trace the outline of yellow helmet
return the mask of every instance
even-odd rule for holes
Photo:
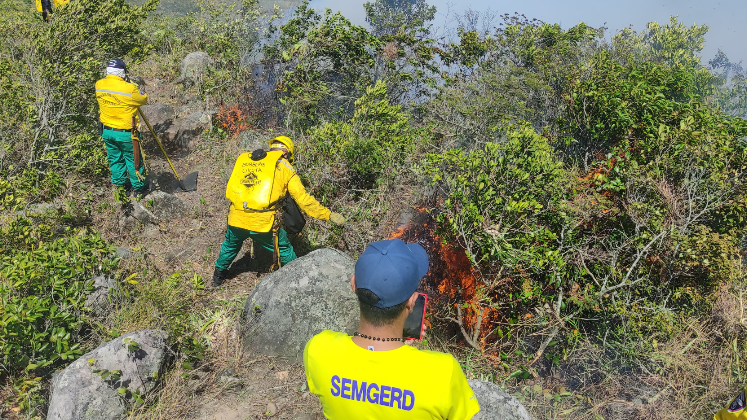
[[[289,137],[285,136],[278,136],[270,140],[269,144],[270,148],[280,148],[285,149],[289,151],[289,161],[293,163],[294,157],[294,145],[292,141]]]

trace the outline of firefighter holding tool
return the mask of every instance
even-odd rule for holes
[[[277,266],[286,264],[297,258],[286,232],[280,225],[279,214],[283,212],[282,205],[287,193],[305,213],[312,217],[322,220],[329,220],[336,224],[341,225],[345,223],[345,217],[324,207],[312,196],[307,193],[299,177],[292,166],[294,159],[294,146],[291,138],[279,136],[269,141],[270,151],[259,149],[251,153],[244,153],[237,159],[226,189],[226,198],[231,201],[228,217],[226,234],[217,260],[212,282],[213,287],[219,287],[227,277],[228,268],[239,252],[245,239],[251,238],[254,243],[273,253]]]
[[[143,162],[141,158],[139,145],[140,135],[137,128],[139,122],[137,114],[140,106],[147,104],[147,95],[135,84],[127,81],[126,66],[122,59],[113,59],[108,62],[106,70],[107,74],[105,78],[96,82],[96,95],[100,110],[101,136],[105,143],[107,151],[107,157],[111,173],[111,181],[115,186],[122,187],[127,190],[131,187],[137,195],[145,195],[148,191],[148,187],[145,181],[145,174]]]

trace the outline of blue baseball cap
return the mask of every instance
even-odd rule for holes
[[[356,288],[367,289],[377,295],[380,300],[373,305],[380,308],[388,308],[405,302],[417,290],[421,278],[427,274],[429,267],[429,259],[423,247],[418,244],[405,244],[401,239],[393,239],[370,243],[355,263],[355,278]]]
[[[125,62],[121,59],[117,58],[113,58],[115,59],[112,59],[108,62],[107,67],[121,69],[126,70],[126,66]]]

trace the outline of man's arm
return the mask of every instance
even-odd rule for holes
[[[331,211],[319,203],[314,197],[307,193],[299,177],[294,173],[291,177],[288,184],[288,191],[292,197],[303,211],[311,217],[322,220],[329,220]],[[278,165],[282,165],[285,163],[281,161]]]
[[[148,97],[141,88],[134,84],[131,85],[133,85],[132,94],[132,100],[136,106],[141,106],[147,104],[147,99]]]

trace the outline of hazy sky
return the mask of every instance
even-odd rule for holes
[[[435,24],[442,27],[447,20],[447,12],[451,14],[460,13],[469,8],[481,11],[490,10],[499,14],[517,12],[550,23],[560,23],[563,28],[568,28],[582,21],[594,27],[605,25],[611,31],[621,29],[630,25],[636,30],[643,30],[649,21],[668,22],[671,15],[679,15],[679,20],[689,26],[695,23],[708,25],[710,29],[706,37],[706,43],[702,55],[704,64],[713,57],[720,47],[734,63],[747,58],[747,0],[572,0],[530,0],[518,1],[496,0],[427,0],[428,3],[436,6],[438,11]],[[366,0],[311,0],[311,6],[320,10],[327,7],[340,12],[358,24],[364,23],[365,13],[362,6]]]

